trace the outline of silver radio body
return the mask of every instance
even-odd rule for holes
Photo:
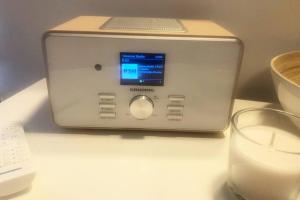
[[[221,131],[228,125],[233,103],[233,95],[240,64],[242,48],[241,42],[235,37],[231,35],[220,36],[215,33],[208,36],[189,32],[190,23],[182,22],[184,29],[155,32],[147,30],[113,28],[109,29],[104,28],[111,18],[101,17],[79,17],[47,32],[44,38],[44,45],[48,71],[48,88],[54,120],[59,126],[75,128],[102,128],[125,129],[169,130],[184,131]],[[90,20],[96,25],[87,26],[84,22]]]

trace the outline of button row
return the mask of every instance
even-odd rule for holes
[[[116,118],[116,106],[115,99],[116,99],[114,94],[108,93],[99,93],[99,114],[101,118],[112,119]]]
[[[168,120],[177,121],[181,121],[183,119],[183,115],[184,105],[183,105],[185,98],[185,96],[181,95],[169,95],[168,97],[170,105],[167,105],[167,111],[168,109],[167,118]]]

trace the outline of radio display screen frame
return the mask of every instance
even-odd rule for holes
[[[133,52],[120,52],[120,84],[123,85],[151,86],[164,86],[165,63],[166,53],[145,53],[137,52],[139,53]]]

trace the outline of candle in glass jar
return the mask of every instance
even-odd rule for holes
[[[243,135],[237,133],[232,140],[230,156],[229,183],[234,190],[248,200],[295,200],[299,194],[300,184],[300,155],[286,152],[299,152],[300,146],[299,138],[284,130],[262,125],[252,126],[240,129]]]

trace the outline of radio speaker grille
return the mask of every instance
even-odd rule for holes
[[[175,19],[161,18],[148,18],[126,17],[114,17],[109,19],[106,23],[101,26],[100,29],[109,30],[133,30],[152,31],[173,32],[185,32],[185,29],[179,20]]]

